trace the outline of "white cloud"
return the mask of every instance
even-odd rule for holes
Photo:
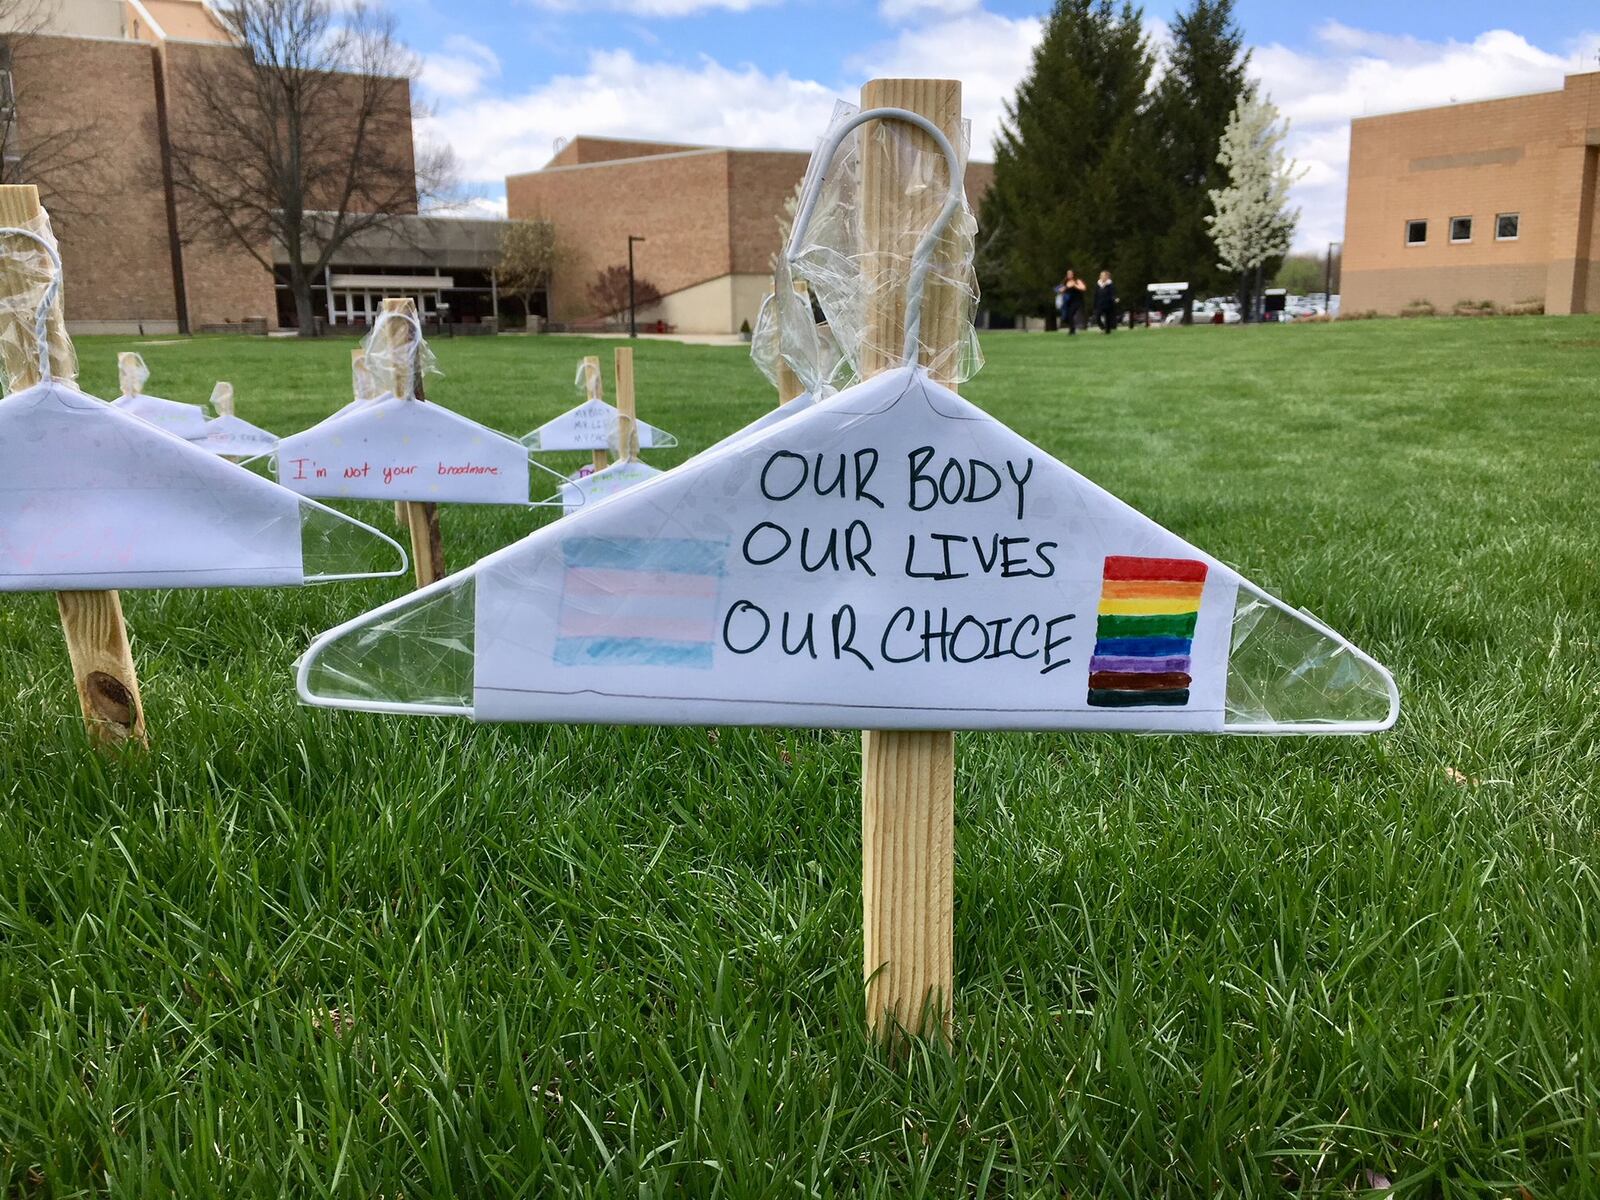
[[[1584,68],[1582,51],[1600,40],[1592,35],[1574,41],[1565,55],[1545,50],[1506,30],[1490,30],[1467,42],[1375,34],[1330,20],[1319,27],[1314,48],[1298,52],[1276,44],[1254,49],[1252,73],[1292,123],[1288,150],[1307,170],[1293,194],[1303,213],[1295,244],[1301,248],[1321,248],[1343,236],[1350,119],[1355,117],[1560,88],[1563,75]]]
[[[461,100],[478,94],[489,80],[500,75],[501,61],[491,48],[463,35],[455,34],[445,39],[442,51],[424,56],[418,82],[431,96],[449,100]]]
[[[462,95],[419,124],[425,137],[453,146],[468,182],[500,183],[506,175],[538,169],[552,156],[555,139],[582,133],[701,144],[808,149],[826,127],[837,97],[854,98],[862,81],[875,76],[920,75],[958,77],[964,80],[964,105],[973,124],[973,157],[988,158],[1004,100],[1011,96],[1041,31],[1038,19],[1010,20],[984,12],[899,31],[898,36],[844,65],[849,78],[838,84],[765,72],[751,65],[728,66],[706,56],[688,63],[642,61],[626,50],[594,52],[582,73],[556,77],[516,96]]]
[[[547,11],[560,12],[604,10],[643,17],[669,18],[691,16],[711,11],[744,12],[781,3],[784,0],[532,0],[534,6]]]
[[[932,77],[961,79],[963,86],[963,108],[971,123],[971,157],[982,160],[992,159],[992,147],[1003,116],[1003,105],[1013,97],[1042,33],[1042,20],[1036,17],[1008,18],[989,12],[977,12],[901,31],[891,43],[871,48],[845,65],[857,82],[876,77]]]
[[[914,18],[886,40],[842,62],[840,79],[825,81],[719,62],[707,55],[688,62],[644,61],[623,50],[593,52],[582,72],[552,78],[517,94],[496,97],[484,90],[500,69],[492,50],[464,38],[452,39],[428,63],[423,82],[441,102],[441,112],[421,122],[423,134],[454,147],[468,181],[497,187],[506,175],[537,169],[550,159],[556,139],[581,133],[716,145],[809,148],[827,125],[836,97],[854,99],[861,82],[873,76],[930,76],[962,78],[974,158],[989,159],[1004,109],[1031,60],[1043,26],[1037,17],[1010,18],[972,6],[971,0],[879,0],[884,16]],[[1349,120],[1359,115],[1561,87],[1562,74],[1595,68],[1600,34],[1584,33],[1553,52],[1500,29],[1463,42],[1380,35],[1328,20],[1307,50],[1262,45],[1253,51],[1252,72],[1292,122],[1290,151],[1307,170],[1293,192],[1303,214],[1296,245],[1311,249],[1342,238]],[[603,0],[607,7],[654,15],[752,6],[762,0]],[[1158,49],[1169,31],[1153,20],[1149,30]],[[579,0],[533,0],[548,5]]]
[[[689,64],[641,62],[626,50],[593,53],[583,74],[558,76],[522,94],[504,98],[482,97],[450,106],[418,123],[424,136],[453,146],[468,182],[500,183],[506,175],[538,169],[552,156],[555,139],[580,134],[753,147],[808,147],[826,126],[835,99],[834,89],[817,82],[763,72],[752,66],[728,67],[706,57]]]
[[[981,0],[881,0],[879,7],[879,16],[886,21],[896,23],[910,19],[932,16],[950,17],[971,12],[981,7]]]

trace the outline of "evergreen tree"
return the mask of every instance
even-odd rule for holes
[[[1069,266],[1092,282],[1099,268],[1112,268],[1125,299],[1140,295],[1153,262],[1149,253],[1153,190],[1153,151],[1145,120],[1153,61],[1137,8],[1110,0],[1057,0],[1027,75],[1010,103],[995,148],[995,179],[980,216],[987,236],[978,262],[984,289],[998,311],[1054,318],[1053,288]]]
[[[1233,0],[1196,0],[1175,19],[1165,72],[1155,90],[1152,118],[1162,179],[1160,186],[1164,230],[1155,247],[1157,268],[1168,280],[1188,279],[1196,296],[1209,295],[1232,282],[1217,265],[1205,218],[1211,209],[1209,191],[1228,182],[1217,158],[1223,133],[1239,101],[1251,90],[1246,74],[1250,56],[1233,15]]]

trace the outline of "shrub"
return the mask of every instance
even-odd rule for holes
[[[1495,306],[1492,300],[1458,300],[1454,307],[1454,315],[1459,316],[1478,316],[1495,315]]]
[[[1399,315],[1406,318],[1419,317],[1431,317],[1437,315],[1437,310],[1431,302],[1425,299],[1415,299],[1401,309]]]
[[[1499,310],[1502,315],[1515,316],[1523,316],[1544,315],[1545,307],[1542,299],[1536,297],[1523,299],[1506,306],[1502,306]]]

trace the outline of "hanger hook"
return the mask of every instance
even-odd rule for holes
[[[59,253],[52,239],[30,229],[14,226],[0,227],[0,237],[17,236],[33,241],[45,251],[52,268],[52,274],[35,315],[35,333],[37,344],[38,363],[41,382],[52,379],[48,331],[50,311],[61,290],[63,269]]]
[[[793,262],[798,254],[801,240],[812,216],[833,159],[846,136],[858,127],[872,120],[897,120],[917,126],[931,137],[947,162],[951,186],[943,207],[914,249],[908,283],[902,360],[913,366],[918,357],[924,288],[938,242],[964,200],[964,179],[960,161],[952,144],[942,129],[921,114],[899,107],[879,107],[860,111],[836,129],[819,148],[813,160],[822,163],[822,169],[813,176],[809,174],[784,255],[786,261]]]

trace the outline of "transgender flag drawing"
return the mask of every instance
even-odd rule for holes
[[[1195,560],[1110,556],[1105,559],[1094,652],[1090,665],[1087,703],[1096,707],[1184,706],[1189,702],[1191,648],[1207,572],[1207,563]]]
[[[727,541],[606,537],[570,537],[562,543],[564,562],[563,589],[553,661],[562,666],[626,665],[710,668],[712,664],[719,590],[728,545]]]

